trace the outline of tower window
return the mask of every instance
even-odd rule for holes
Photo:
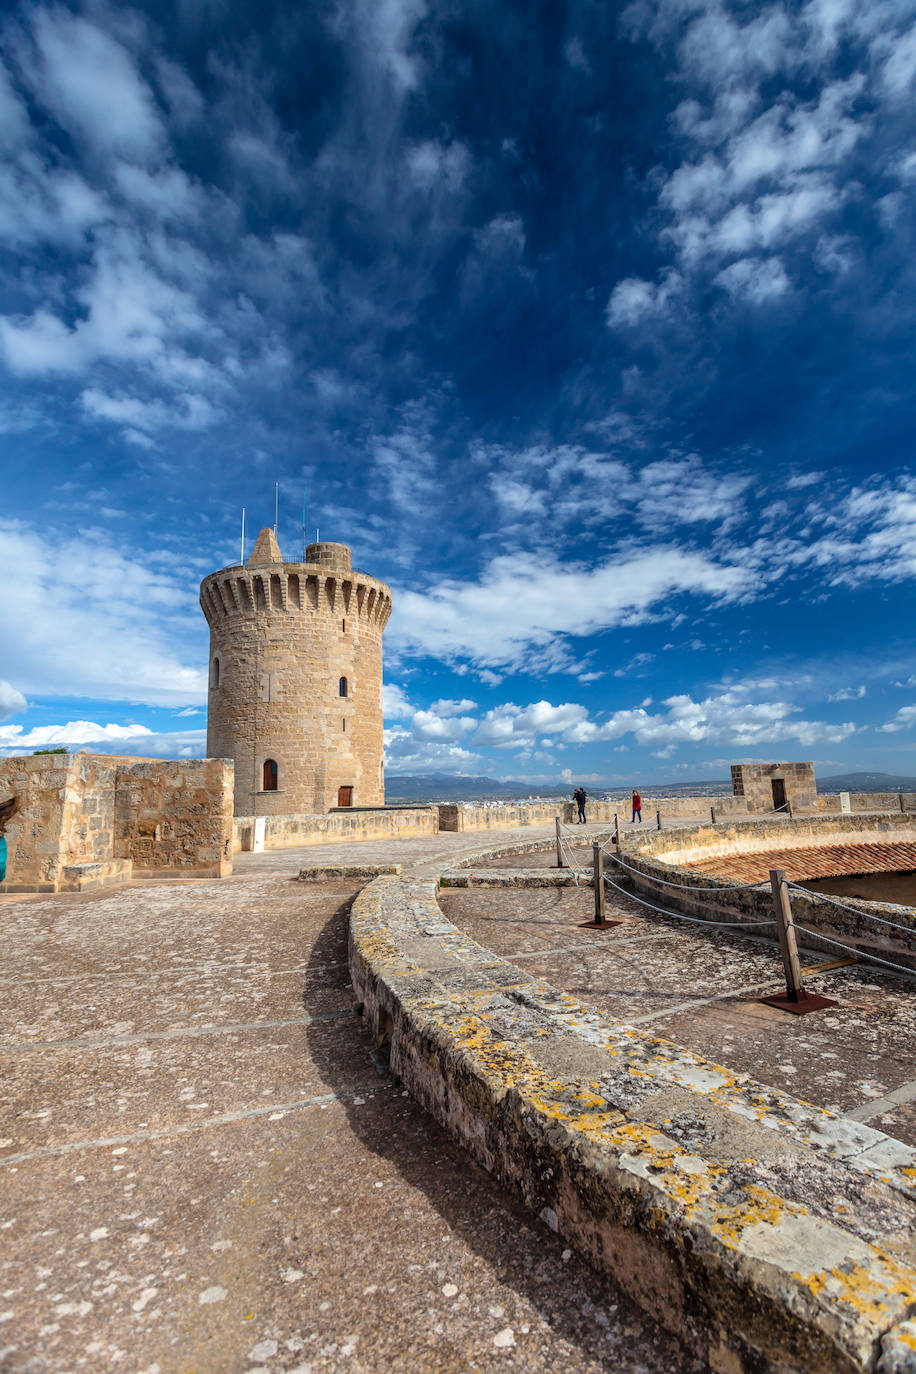
[[[348,697],[348,681],[346,677],[341,677],[339,680],[339,693],[340,697]]]
[[[266,759],[263,765],[263,779],[262,786],[264,791],[276,791],[278,788],[278,766],[276,761],[271,759]]]
[[[342,620],[342,631],[346,633],[346,620],[344,617]]]
[[[221,667],[219,656],[215,655],[212,661],[211,670],[211,687],[216,688],[220,687]]]
[[[347,719],[343,718],[342,723],[342,729],[345,733],[346,729],[346,720]]]

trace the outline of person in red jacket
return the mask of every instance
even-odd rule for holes
[[[633,812],[631,822],[634,823],[638,816],[639,823],[642,823],[641,808],[641,797],[637,790],[633,788],[632,797],[632,808]]]

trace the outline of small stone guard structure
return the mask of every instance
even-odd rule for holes
[[[818,809],[818,801],[813,762],[797,762],[760,765],[731,765],[731,771],[734,795],[746,799],[748,813],[784,812],[788,810]]]

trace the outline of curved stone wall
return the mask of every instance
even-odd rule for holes
[[[607,872],[614,882],[661,906],[704,920],[746,920],[749,924],[773,918],[772,896],[768,880],[742,889],[734,879],[685,865],[721,857],[765,851],[774,854],[810,847],[848,843],[880,845],[893,841],[916,842],[916,820],[912,815],[884,814],[801,818],[791,821],[705,825],[625,837],[619,850],[624,869],[609,862]],[[911,969],[916,969],[916,909],[844,897],[842,906],[811,893],[792,888],[792,908],[799,925],[799,942],[836,954],[842,953],[831,941]],[[870,916],[893,924],[884,926]]]
[[[381,877],[364,889],[351,908],[349,956],[352,982],[373,1035],[414,1097],[467,1146],[472,1155],[663,1322],[677,1331],[717,1370],[733,1374],[845,1374],[910,1370],[916,1328],[906,1320],[916,1306],[916,1271],[910,1238],[916,1221],[916,1152],[872,1129],[774,1091],[602,1014],[498,958],[445,921],[436,902],[436,878]],[[690,1147],[667,1128],[686,1114],[697,1126]]]

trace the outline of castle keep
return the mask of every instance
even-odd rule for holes
[[[333,807],[383,806],[382,634],[392,609],[389,587],[352,567],[349,547],[324,541],[307,546],[304,561],[284,561],[272,529],[262,530],[246,563],[210,574],[201,584],[200,601],[210,632],[207,756],[235,760],[235,815],[260,816],[326,812]]]

